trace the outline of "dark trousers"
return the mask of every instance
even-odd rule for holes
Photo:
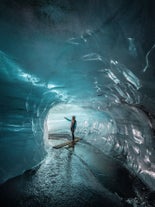
[[[74,141],[74,137],[75,139],[74,134],[74,130],[71,131],[72,135],[72,141]]]

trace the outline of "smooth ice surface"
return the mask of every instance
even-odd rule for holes
[[[1,15],[0,24],[0,78],[1,84],[0,91],[1,109],[0,114],[1,122],[0,155],[0,179],[1,183],[12,177],[16,176],[33,167],[45,158],[48,133],[69,133],[69,126],[62,117],[76,115],[78,123],[76,134],[109,156],[122,160],[126,167],[140,178],[151,188],[155,189],[155,167],[154,130],[155,124],[154,119],[155,113],[154,56],[155,52],[154,7],[154,2],[143,0],[140,5],[138,0],[130,1],[123,1],[105,0],[101,1],[87,0],[86,2],[69,0],[63,1],[26,1],[2,1],[0,11]]]

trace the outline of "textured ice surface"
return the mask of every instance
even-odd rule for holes
[[[150,187],[154,188],[155,184],[154,136],[153,132],[155,108],[154,85],[154,33],[153,24],[154,14],[152,1],[144,1],[140,4],[136,1],[118,1],[89,1],[85,3],[79,1],[74,3],[70,0],[65,1],[38,1],[38,6],[31,1],[27,3],[17,0],[10,3],[3,1],[0,9],[1,15],[0,26],[4,29],[0,31],[0,79],[1,83],[0,92],[1,107],[0,111],[1,125],[0,152],[0,183],[23,172],[39,163],[44,157],[48,131],[53,132],[64,132],[69,133],[69,127],[62,116],[70,116],[74,113],[77,117],[78,125],[76,134],[109,155],[122,159],[123,156],[125,166],[143,179]]]

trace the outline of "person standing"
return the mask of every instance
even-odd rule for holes
[[[72,140],[74,144],[75,136],[74,135],[76,128],[77,124],[76,117],[74,116],[72,116],[72,119],[70,119],[66,117],[64,117],[66,120],[71,122],[70,131],[71,129],[72,136]]]

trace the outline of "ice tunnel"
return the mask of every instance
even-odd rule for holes
[[[88,0],[84,1],[64,0],[31,0],[27,1],[15,0],[11,1],[2,0],[0,10],[0,79],[1,83],[0,92],[1,107],[0,114],[1,123],[0,154],[0,184],[4,185],[9,180],[21,175],[29,170],[41,165],[45,162],[50,150],[57,154],[50,146],[49,134],[70,134],[69,124],[64,121],[64,116],[76,115],[77,123],[76,136],[81,137],[83,142],[92,148],[91,161],[96,154],[96,150],[113,160],[117,160],[126,169],[143,183],[149,190],[150,196],[155,190],[155,86],[154,82],[155,74],[154,70],[155,64],[154,58],[155,54],[155,4],[153,0],[122,0],[118,1],[110,0]],[[155,200],[148,204],[141,200],[141,204],[136,206],[154,206]],[[76,154],[83,163],[82,156],[77,149]],[[128,198],[128,205],[135,206],[135,200],[133,204]],[[57,159],[55,153],[52,159]],[[88,201],[86,206],[91,206]],[[116,195],[120,196],[116,189]],[[102,166],[102,160],[99,165]]]

